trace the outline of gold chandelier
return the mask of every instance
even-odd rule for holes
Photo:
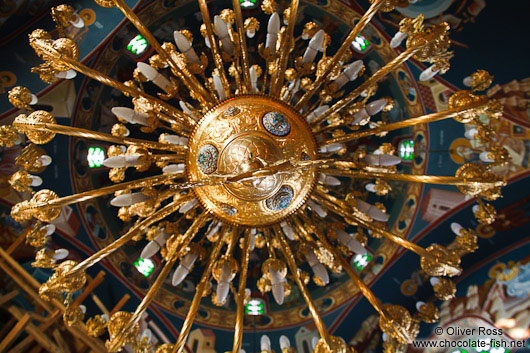
[[[297,266],[306,261],[314,272],[313,281],[322,287],[329,283],[328,270],[336,273],[345,272],[380,315],[380,329],[390,337],[384,343],[386,352],[398,351],[417,337],[420,321],[431,322],[437,318],[436,307],[426,303],[412,316],[403,306],[381,303],[346,260],[347,255],[366,253],[367,230],[371,237],[384,238],[419,255],[422,271],[436,278],[434,292],[442,300],[454,295],[454,284],[447,278],[460,274],[460,257],[477,249],[475,232],[458,228],[455,240],[446,246],[436,244],[423,248],[386,230],[388,216],[380,206],[367,203],[353,191],[343,195],[334,188],[344,178],[375,180],[368,191],[385,196],[391,189],[387,181],[455,185],[462,193],[476,198],[475,215],[481,224],[495,221],[495,209],[483,200],[496,200],[505,181],[491,170],[507,162],[508,152],[496,142],[494,128],[503,111],[499,103],[476,93],[487,88],[493,79],[486,71],[477,71],[468,80],[473,90],[456,92],[450,99],[448,110],[387,124],[370,120],[376,113],[393,108],[391,98],[370,100],[377,92],[379,82],[410,58],[432,64],[422,75],[430,77],[448,70],[450,57],[447,23],[425,28],[422,17],[404,19],[393,41],[395,46],[405,39],[407,49],[350,91],[340,90],[364,71],[362,61],[351,61],[350,45],[378,11],[392,11],[398,0],[374,0],[333,56],[326,52],[331,37],[311,21],[304,25],[299,38],[294,37],[299,0],[293,0],[283,13],[283,25],[274,0],[264,0],[261,7],[268,19],[265,41],[256,48],[259,55],[251,56],[245,37],[254,37],[261,25],[255,17],[243,18],[239,0],[212,20],[205,0],[198,1],[204,23],[200,29],[210,53],[196,53],[189,30],[174,31],[175,43],[160,44],[123,0],[95,0],[101,7],[118,7],[155,50],[148,63],[139,63],[132,80],[121,83],[80,63],[78,45],[65,35],[64,27],[79,22],[73,9],[65,4],[53,9],[62,37],[53,39],[44,29],[30,33],[30,44],[44,62],[34,70],[49,84],[76,71],[120,91],[132,99],[134,109],[119,107],[112,109],[119,121],[109,134],[58,124],[50,113],[31,109],[33,96],[22,86],[9,91],[10,102],[28,113],[17,116],[11,126],[1,126],[0,139],[4,145],[12,145],[23,132],[29,141],[17,163],[23,168],[9,180],[15,190],[28,191],[39,182],[30,173],[42,169],[44,152],[35,144],[45,144],[59,134],[109,142],[106,164],[113,185],[65,197],[45,189],[12,207],[11,216],[19,222],[34,220],[27,242],[39,248],[35,265],[55,268],[55,274],[39,288],[42,298],[66,301],[65,321],[72,325],[81,321],[85,314],[72,302],[72,293],[86,286],[86,270],[129,242],[145,237],[150,241],[141,256],[150,257],[159,251],[166,263],[134,313],[120,311],[108,318],[96,315],[85,322],[90,334],[101,335],[106,327],[109,333],[108,350],[115,353],[128,343],[141,353],[154,350],[147,339],[139,337],[139,320],[176,264],[172,279],[173,286],[182,282],[194,266],[203,265],[202,276],[176,343],[159,346],[157,352],[182,352],[193,322],[211,277],[218,283],[211,301],[222,306],[231,290],[237,303],[233,353],[241,351],[249,254],[255,246],[263,247],[262,274],[257,286],[281,305],[291,289],[287,276],[298,286],[320,335],[315,352],[353,352],[342,339],[329,334],[306,286],[311,277]],[[369,136],[383,136],[390,131],[449,118],[474,126],[474,137],[491,148],[480,164],[463,164],[453,176],[408,175],[397,172],[398,159],[392,145],[383,142],[374,153],[358,149],[350,160],[341,157],[348,143]],[[125,234],[81,262],[69,260],[58,263],[59,255],[43,247],[51,231],[46,224],[59,216],[61,207],[114,193],[111,204],[119,207],[118,216],[122,221],[136,220]],[[179,220],[170,223],[168,216],[175,214],[196,214],[190,227],[181,235],[178,230]],[[158,167],[158,175],[124,182],[128,167],[142,172]],[[158,141],[131,138],[129,128],[136,126],[144,132],[159,134]],[[165,92],[154,98],[143,89],[143,82],[151,81]],[[302,56],[293,56],[295,41],[309,41]],[[358,232],[350,235],[345,228],[356,225]],[[261,350],[270,352],[270,344],[264,339]],[[282,350],[293,351],[284,340]],[[238,276],[237,288],[230,283]]]

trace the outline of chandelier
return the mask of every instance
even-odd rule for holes
[[[159,43],[123,0],[95,0],[102,7],[118,7],[156,52],[146,63],[139,62],[132,79],[122,83],[80,63],[78,45],[65,34],[64,27],[80,24],[74,9],[64,4],[52,10],[59,29],[59,39],[40,29],[30,33],[30,44],[44,63],[33,69],[47,83],[75,76],[74,70],[122,92],[133,101],[134,108],[116,107],[112,109],[118,120],[110,134],[58,124],[49,112],[31,110],[36,98],[25,88],[19,86],[8,93],[11,103],[27,112],[16,117],[12,125],[0,127],[2,144],[12,146],[24,133],[28,141],[17,163],[22,167],[9,181],[17,191],[32,191],[32,197],[13,206],[11,216],[19,222],[30,222],[27,241],[39,249],[35,266],[54,268],[54,274],[39,288],[42,298],[66,302],[65,320],[70,324],[82,322],[84,313],[72,299],[72,293],[85,287],[87,280],[86,270],[129,242],[145,238],[150,241],[141,254],[146,259],[160,252],[165,264],[134,313],[119,311],[109,318],[97,315],[85,321],[89,334],[100,335],[108,328],[107,350],[114,353],[127,344],[142,353],[156,349],[139,331],[139,321],[167,277],[175,286],[182,282],[194,266],[202,268],[202,276],[176,343],[158,346],[156,352],[182,352],[193,322],[212,277],[216,283],[211,301],[221,306],[232,291],[237,307],[232,352],[241,351],[245,302],[249,300],[247,285],[249,254],[259,246],[262,276],[257,286],[281,305],[296,283],[321,337],[313,348],[317,352],[354,352],[341,338],[330,335],[306,286],[310,280],[323,287],[330,282],[328,271],[346,274],[379,314],[380,329],[386,334],[385,351],[396,352],[415,339],[421,321],[432,322],[438,315],[433,304],[423,304],[414,315],[400,305],[382,304],[347,260],[354,254],[366,254],[367,236],[383,238],[417,254],[423,271],[431,277],[436,297],[450,299],[456,290],[449,277],[460,275],[460,257],[476,249],[476,235],[470,230],[455,226],[456,238],[450,244],[422,247],[388,231],[385,208],[362,200],[354,189],[344,193],[335,188],[346,178],[371,181],[365,189],[380,196],[392,190],[388,181],[453,185],[462,193],[477,200],[473,213],[481,224],[491,224],[496,212],[486,201],[498,199],[504,179],[491,170],[507,162],[508,154],[496,141],[495,126],[503,111],[499,103],[477,93],[489,87],[493,78],[481,69],[466,79],[472,89],[459,91],[450,96],[448,110],[386,124],[373,118],[379,112],[392,109],[392,98],[374,99],[380,82],[409,58],[432,65],[421,74],[423,80],[448,71],[451,55],[447,23],[426,27],[422,17],[404,19],[390,46],[397,47],[406,39],[406,49],[363,81],[360,77],[364,71],[363,61],[353,59],[349,48],[378,11],[392,11],[400,0],[370,0],[371,5],[333,55],[327,51],[332,37],[313,22],[296,25],[299,0],[293,0],[280,16],[275,0],[264,0],[261,6],[266,25],[253,17],[243,18],[240,0],[233,0],[233,6],[212,18],[205,0],[198,0],[203,22],[200,31],[210,52],[196,52],[190,30],[174,31],[174,43]],[[382,143],[375,150],[357,149],[348,159],[342,156],[351,143],[368,136],[384,137],[389,131],[449,118],[474,127],[467,133],[490,148],[477,164],[464,163],[453,176],[403,174],[396,168],[401,160],[390,143]],[[83,261],[60,260],[65,254],[44,247],[51,232],[49,223],[59,216],[61,207],[112,194],[111,205],[119,208],[117,215],[122,221],[135,221],[127,232]],[[52,189],[30,190],[43,181],[32,175],[51,161],[37,145],[51,141],[58,134],[108,142],[107,158],[103,161],[113,185],[60,198]],[[250,51],[247,40],[261,31],[266,39]],[[125,176],[128,168],[151,173],[143,178],[130,180]],[[129,137],[132,129],[158,136],[158,140]],[[179,221],[192,213],[191,227],[179,232]],[[149,81],[160,89],[158,96],[149,95],[143,87]],[[262,351],[270,351],[270,340],[262,338]],[[294,350],[284,338],[281,350]],[[313,276],[299,268],[307,262]],[[296,54],[295,45],[303,46],[303,53]]]

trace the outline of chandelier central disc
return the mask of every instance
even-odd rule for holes
[[[232,176],[250,172],[262,171],[269,167],[282,161],[295,161],[317,159],[317,150],[313,134],[303,117],[290,106],[271,97],[256,95],[242,95],[224,101],[213,108],[203,116],[190,136],[186,161],[189,181],[196,181],[223,176]],[[197,198],[213,215],[227,223],[251,227],[262,227],[279,222],[294,212],[304,203],[316,180],[316,168],[305,169],[255,176],[222,185],[210,185],[194,189]]]

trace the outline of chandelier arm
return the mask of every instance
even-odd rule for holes
[[[386,319],[388,318],[388,314],[387,314],[378,298],[374,294],[359,276],[353,269],[350,264],[337,249],[336,247],[331,244],[327,238],[307,215],[302,213],[299,215],[303,218],[304,224],[308,225],[311,231],[322,243],[327,250],[330,251],[344,269],[354,283],[358,288],[362,294],[370,303],[378,313]]]
[[[398,245],[415,253],[420,256],[434,259],[434,257],[425,249],[420,246],[405,239],[395,235],[364,220],[352,214],[352,220],[362,227],[373,232],[375,232],[383,236]]]
[[[126,17],[137,29],[140,33],[156,51],[169,65],[173,74],[175,74],[186,86],[190,91],[201,97],[200,102],[202,106],[211,107],[213,104],[213,98],[200,82],[190,72],[185,69],[181,69],[172,57],[165,51],[157,40],[139,18],[127,5],[123,0],[112,0],[115,4]]]
[[[145,178],[122,183],[96,189],[84,192],[37,203],[38,202],[31,202],[29,206],[23,209],[31,210],[35,209],[44,210],[62,207],[64,206],[82,202],[123,190],[129,189],[129,190],[142,187],[159,185],[175,178],[183,177],[185,176],[184,172],[178,172],[180,173],[158,175]]]
[[[443,263],[446,267],[450,268],[459,273],[461,270],[449,263],[445,262],[420,246],[405,239],[395,235],[361,218],[355,215],[355,212],[347,212],[352,209],[344,202],[330,195],[327,195],[321,188],[317,188],[316,192],[311,197],[316,201],[327,206],[329,208],[334,212],[348,220],[352,223],[362,227],[380,235],[386,238],[396,244],[415,253],[421,257],[426,258],[439,263]]]
[[[313,121],[310,125],[314,126],[325,120],[333,114],[339,112],[353,102],[362,92],[382,80],[389,73],[393,71],[414,55],[425,46],[423,45],[420,45],[409,48],[395,58],[380,69],[355,89],[346,97],[337,102],[324,113]]]
[[[265,238],[269,258],[276,258],[276,254],[274,248],[272,240],[273,236],[271,233],[270,229],[264,229],[263,232],[264,240]],[[276,233],[281,234],[282,234],[281,230],[280,229],[276,224],[273,228]]]
[[[448,176],[415,175],[407,174],[373,172],[354,170],[344,170],[331,168],[323,169],[323,171],[329,175],[356,178],[367,179],[378,178],[388,180],[413,182],[433,184],[463,186],[474,184],[488,185],[493,187],[505,185],[503,181],[497,181],[489,182],[479,178]],[[344,162],[348,164],[352,162]]]
[[[176,163],[183,162],[184,160],[183,156],[175,154],[154,154],[151,156],[155,161],[159,162]]]
[[[178,133],[185,136],[190,135],[181,131],[191,131],[196,124],[196,121],[188,115],[163,101],[159,100],[156,98],[146,93],[141,91],[139,92],[139,96],[146,99],[150,102],[154,102],[157,106],[158,104],[160,110],[156,112],[156,117],[170,125],[169,129]],[[173,128],[173,124],[177,127],[177,129]]]
[[[61,54],[49,45],[46,41],[40,40],[35,40],[34,43],[41,50],[51,57],[63,63],[72,69],[101,83],[118,90],[127,95],[133,97],[141,97],[146,99],[150,102],[154,102],[163,111],[165,112],[170,116],[160,115],[161,119],[169,123],[178,123],[183,124],[190,129],[194,127],[196,123],[195,120],[186,114],[167,103],[152,96],[139,89],[125,85],[125,84],[84,65],[78,61]]]
[[[177,244],[169,250],[170,252],[166,257],[167,261],[157,278],[135,311],[119,334],[115,336],[110,345],[109,350],[111,352],[117,351],[122,345],[123,335],[137,324],[153,299],[156,293],[161,287],[176,261],[181,257],[200,228],[204,223],[208,216],[208,212],[204,212],[196,218]]]
[[[470,113],[478,109],[487,108],[488,102],[482,99],[480,100],[469,104],[467,109],[463,110],[447,110],[420,116],[393,123],[387,124],[366,130],[343,135],[339,137],[326,140],[321,142],[321,145],[333,143],[340,143],[347,142],[370,136],[411,126],[444,120],[445,119],[454,118],[462,114]],[[317,132],[325,132],[325,127]]]
[[[130,228],[128,232],[104,248],[98,251],[83,261],[78,264],[69,271],[69,274],[73,274],[85,270],[103,259],[131,240],[134,237],[154,223],[163,219],[178,210],[180,206],[191,199],[193,195],[186,195],[178,200],[170,203],[142,221]]]
[[[188,312],[182,326],[176,343],[173,348],[172,353],[182,353],[184,349],[185,343],[190,331],[196,314],[199,308],[200,302],[205,291],[217,258],[219,257],[223,243],[223,236],[220,236],[211,254],[200,281],[196,288],[196,292],[194,296]]]
[[[244,87],[242,80],[240,72],[238,70],[241,69],[240,63],[241,59],[237,56],[238,57],[234,57],[233,66],[236,70],[234,70],[233,75],[236,85],[236,93],[240,93],[244,92],[244,88],[246,91],[246,82]],[[234,32],[235,31],[229,29],[230,34],[233,39],[234,47],[234,56],[238,55],[237,53],[241,52],[241,47],[239,42],[237,38],[238,34]],[[237,42],[234,41],[237,40]]]
[[[347,127],[348,125],[343,122],[339,122],[337,123],[332,123],[326,126],[318,125],[312,128],[312,131],[314,135],[319,136],[317,135],[322,135],[329,132],[341,127]]]
[[[307,91],[301,98],[295,106],[295,110],[300,110],[305,106],[312,96],[316,94],[320,87],[339,63],[352,43],[379,10],[386,0],[376,0],[371,5],[351,31],[331,60],[327,65],[322,75],[318,76],[312,85],[310,90]]]
[[[430,257],[430,254],[426,250],[419,246],[382,229],[355,216],[354,212],[351,212],[352,208],[345,202],[331,195],[329,195],[321,188],[317,188],[311,198],[320,203],[326,206],[334,212],[343,217],[352,223],[382,235],[394,242],[410,250],[421,256],[426,256]]]
[[[239,280],[238,289],[238,293],[236,297],[237,310],[236,315],[236,319],[234,329],[234,334],[233,353],[239,353],[241,350],[243,332],[244,306],[245,292],[247,280],[249,257],[250,233],[250,229],[246,229],[242,244],[241,255],[241,270]]]
[[[159,112],[157,115],[162,121],[169,123],[169,125],[164,124],[160,122],[160,127],[169,131],[171,131],[185,137],[189,137],[190,135],[190,131],[189,127],[183,124],[174,122],[170,122],[170,118],[172,121],[172,119],[164,114]]]
[[[295,226],[298,231],[298,236],[302,235],[303,241],[309,243],[314,243],[314,239],[313,239],[308,231],[297,217],[293,217],[292,219]],[[304,212],[302,209],[297,212],[297,215],[303,218],[304,216]]]
[[[262,94],[266,94],[267,80],[269,68],[270,60],[267,56],[265,59],[265,68],[263,71],[263,79],[262,86],[260,92]]]
[[[292,46],[294,30],[298,10],[299,0],[291,0],[290,10],[290,14],[286,31],[282,37],[280,46],[281,48],[278,63],[271,79],[270,84],[269,94],[274,97],[279,98],[285,75],[284,76]]]
[[[240,234],[240,229],[235,226],[233,226],[230,231],[230,237],[225,254],[227,257],[230,256],[234,248],[237,243],[239,232]]]
[[[112,341],[109,341],[108,352],[117,352],[123,345],[123,336],[127,334],[127,332],[137,324],[141,318],[142,314],[143,314],[154,297],[154,296],[163,283],[177,259],[176,256],[166,263],[144,298],[123,328],[120,333],[113,337]]]
[[[252,92],[252,88],[250,74],[250,68],[248,52],[246,40],[246,36],[244,26],[242,13],[241,9],[240,0],[233,0],[233,8],[235,17],[235,21],[237,26],[239,40],[239,44],[241,49],[241,57],[243,69],[243,77],[245,85],[246,92]]]
[[[34,131],[43,131],[61,134],[71,136],[102,141],[112,143],[127,145],[141,146],[146,148],[170,151],[175,152],[183,158],[187,147],[170,144],[165,144],[157,142],[126,137],[115,136],[108,134],[97,132],[91,130],[51,123],[33,122],[25,122],[23,118],[13,122],[13,126],[21,131],[29,130]]]
[[[293,97],[296,92],[295,92],[294,88],[292,89],[290,89],[288,95],[285,99],[282,98],[284,101],[290,104],[291,101]]]
[[[218,43],[216,38],[215,38],[212,24],[206,0],[198,0],[199,5],[204,24],[205,24],[208,41],[209,41],[211,50],[215,65],[217,69],[219,77],[223,86],[223,89],[226,97],[232,96],[231,95],[230,87],[226,75],[221,54],[220,53]]]
[[[326,343],[328,347],[332,347],[330,335],[317,309],[309,292],[300,277],[297,266],[294,259],[294,255],[291,250],[287,242],[284,238],[281,232],[276,231],[275,234],[280,243],[280,247],[292,275],[296,283],[300,290],[314,321],[316,327],[321,337]]]

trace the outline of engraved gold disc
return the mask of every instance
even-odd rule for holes
[[[262,168],[273,163],[284,160],[309,160],[317,158],[317,150],[314,137],[308,125],[301,115],[285,103],[267,96],[253,95],[243,95],[223,101],[203,116],[190,136],[186,161],[189,181],[203,180],[213,175],[237,174]],[[242,226],[259,228],[280,222],[299,208],[304,203],[316,181],[316,168],[253,178],[219,186],[205,186],[193,189],[197,198],[211,213],[224,222]]]

